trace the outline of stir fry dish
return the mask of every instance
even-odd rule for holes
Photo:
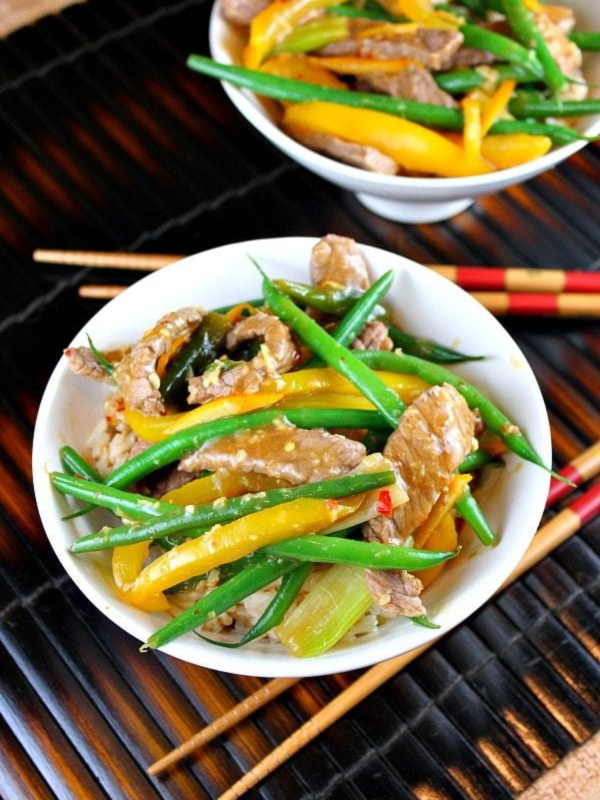
[[[233,25],[248,30],[242,65],[221,64],[199,55],[189,56],[189,68],[280,101],[279,122],[284,131],[303,145],[339,161],[379,174],[424,177],[460,177],[481,175],[520,165],[544,155],[553,147],[586,138],[569,123],[600,111],[600,99],[591,97],[582,70],[582,50],[600,50],[600,32],[577,32],[575,15],[567,6],[542,4],[539,0],[465,0],[434,3],[428,0],[270,0],[219,0],[221,12]]]
[[[113,513],[113,522],[74,540],[70,551],[82,558],[97,551],[110,551],[114,592],[122,600],[142,610],[168,612],[173,618],[148,638],[145,648],[158,648],[188,631],[224,647],[239,647],[259,637],[300,657],[316,657],[338,643],[343,646],[375,633],[387,618],[404,616],[421,625],[434,626],[421,595],[460,551],[465,521],[486,548],[498,542],[473,493],[483,468],[499,464],[508,450],[545,469],[543,462],[515,423],[477,389],[454,372],[451,365],[481,356],[464,354],[399,329],[384,302],[395,276],[391,270],[371,284],[367,260],[354,240],[329,233],[312,248],[309,268],[311,284],[262,277],[262,297],[213,311],[191,306],[167,313],[135,343],[119,352],[100,352],[91,340],[89,347],[69,347],[65,352],[71,370],[82,379],[106,382],[104,413],[89,437],[89,449],[80,454],[68,445],[60,451],[64,470],[50,475],[54,488],[78,504],[65,520],[100,507]]]

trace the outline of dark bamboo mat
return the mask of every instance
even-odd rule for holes
[[[188,52],[207,52],[208,1],[89,0],[0,41],[0,376],[0,795],[7,800],[94,798],[166,800],[215,797],[355,677],[351,674],[307,680],[159,781],[145,777],[145,766],[260,685],[260,681],[207,671],[157,654],[139,655],[136,643],[93,608],[66,577],[48,545],[36,513],[31,485],[30,446],[37,406],[50,371],[65,344],[99,305],[77,297],[77,285],[107,274],[34,264],[30,255],[36,247],[188,253],[237,240],[267,236],[345,234],[425,262],[550,266],[591,270],[599,268],[600,149],[591,146],[554,171],[500,195],[484,199],[449,223],[404,227],[371,215],[350,195],[324,183],[285,159],[254,132],[228,103],[219,85],[187,72],[183,65]],[[599,523],[593,523],[311,744],[247,796],[256,800],[504,800],[515,796],[599,730]],[[505,322],[527,354],[542,386],[552,423],[557,466],[600,437],[600,341],[597,322],[519,319]],[[119,274],[125,284],[139,275]]]

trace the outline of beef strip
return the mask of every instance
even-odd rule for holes
[[[362,443],[329,432],[323,429],[307,430],[296,428],[282,420],[277,423],[252,430],[248,430],[207,442],[199,450],[180,461],[179,469],[185,471],[217,470],[228,469],[249,473],[253,472],[284,480],[294,486],[344,475],[356,467],[366,454],[366,449]]]
[[[367,585],[375,603],[383,613],[389,616],[403,616],[412,617],[426,614],[426,609],[420,597],[423,587],[421,581],[412,574],[406,571],[390,570],[365,570],[365,576]]]
[[[275,377],[290,370],[294,364],[296,349],[289,329],[284,323],[272,315],[260,311],[240,320],[228,334],[226,344],[228,350],[234,350],[241,342],[252,339],[263,338],[264,342],[259,353],[250,362],[241,362],[232,367],[227,368],[224,362],[217,361],[200,376],[192,378],[188,383],[188,403],[199,404],[218,397],[255,392],[259,390],[262,382],[268,376]]]
[[[98,361],[92,350],[88,347],[83,346],[81,347],[71,347],[64,350],[64,354],[68,360],[69,367],[72,372],[78,375],[94,380],[98,382],[111,383],[112,379],[110,375],[102,365]]]
[[[395,509],[392,517],[377,517],[365,525],[364,534],[367,539],[402,546],[405,540],[426,518],[441,492],[448,486],[455,471],[467,455],[477,446],[475,436],[475,418],[462,396],[449,384],[428,388],[407,408],[401,418],[397,429],[393,432],[382,452],[393,463],[399,482],[405,486],[409,498],[407,503]]]
[[[448,107],[456,107],[457,103],[451,95],[439,88],[430,72],[422,66],[411,65],[406,68],[395,73],[375,72],[360,79],[357,86],[360,91],[373,91],[397,97]]]
[[[388,333],[388,327],[382,321],[374,320],[366,323],[359,336],[352,342],[351,349],[368,350],[381,350],[390,351],[394,349],[394,344]]]
[[[375,148],[354,143],[326,133],[310,132],[305,132],[295,129],[292,134],[295,139],[307,147],[332,157],[344,163],[379,174],[395,175],[398,171],[398,165],[394,160]]]
[[[408,502],[394,509],[392,517],[378,516],[364,525],[363,534],[367,540],[402,546],[415,528],[425,520],[441,492],[448,486],[456,469],[476,445],[474,416],[460,394],[449,384],[429,388],[409,406],[402,416],[397,429],[391,435],[382,453],[392,461],[399,482],[405,486],[408,494]],[[425,612],[419,597],[422,582],[403,571],[367,571],[367,581],[375,602],[383,613],[391,615],[417,616]]]
[[[114,373],[115,380],[121,389],[126,406],[131,409],[140,411],[148,416],[158,416],[164,413],[165,407],[160,394],[160,379],[156,371],[157,361],[163,355],[167,354],[178,339],[190,335],[202,319],[203,313],[200,309],[188,307],[170,313],[162,317],[153,328],[145,332],[140,340],[118,364]]]
[[[249,25],[256,15],[270,4],[271,0],[219,0],[220,7],[224,17],[230,22],[236,24],[245,26]]]
[[[452,59],[449,69],[460,69],[493,64],[496,60],[496,56],[491,52],[472,47],[465,46],[460,48],[455,54]]]
[[[310,265],[311,281],[316,285],[321,285],[327,283],[337,284],[341,286],[354,287],[364,291],[370,284],[367,263],[362,253],[353,239],[333,234],[328,234],[319,241],[312,249]]]
[[[357,55],[364,57],[368,56],[382,59],[410,58],[434,70],[443,70],[447,68],[456,52],[464,41],[463,35],[457,30],[437,28],[418,28],[417,30],[405,33],[393,33],[377,35],[370,37],[366,35],[357,42]]]
[[[563,74],[579,81],[583,81],[582,67],[582,53],[575,43],[571,42],[564,30],[568,27],[568,21],[564,20],[557,25],[551,16],[545,12],[534,13],[535,20],[546,42],[551,53]],[[569,83],[561,93],[561,98],[572,100],[582,99],[587,96],[588,90],[586,85],[574,83]]]

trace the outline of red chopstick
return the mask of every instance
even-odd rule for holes
[[[563,467],[559,472],[561,476],[569,480],[577,486],[580,486],[588,480],[596,475],[600,470],[600,439],[592,445],[574,458]],[[569,485],[553,477],[551,480],[547,503],[547,507],[550,507],[566,496],[573,489]]]
[[[521,292],[531,292],[557,294],[577,292],[582,293],[600,292],[600,273],[589,272],[530,268],[469,266],[447,265],[429,265],[429,267],[466,290]]]

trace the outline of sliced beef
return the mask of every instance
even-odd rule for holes
[[[256,15],[270,4],[271,0],[218,0],[224,17],[230,22],[235,24],[248,26]]]
[[[452,59],[449,69],[455,69],[470,68],[485,65],[493,64],[497,60],[495,55],[489,51],[481,50],[477,48],[464,46],[460,48],[455,54]]]
[[[355,241],[351,238],[329,233],[319,241],[314,247],[311,254],[310,268],[311,280],[316,285],[331,283],[363,290],[367,289],[370,285],[367,262]]]
[[[407,571],[387,570],[366,570],[366,581],[374,602],[378,607],[380,611],[389,616],[403,616],[412,617],[424,615],[427,611],[420,597],[423,587],[419,579]]]
[[[378,517],[366,524],[363,533],[368,540],[403,545],[406,538],[425,520],[441,492],[448,486],[455,471],[467,455],[476,447],[475,432],[475,418],[462,397],[451,385],[445,384],[441,386],[434,386],[422,393],[405,411],[401,418],[397,429],[391,435],[383,451],[384,455],[392,461],[399,480],[405,487],[408,494],[408,502],[396,508],[392,517]]]
[[[225,362],[217,361],[201,375],[191,379],[188,383],[188,403],[199,404],[215,398],[235,394],[253,393],[259,390],[262,382],[267,376],[274,377],[291,369],[294,363],[296,349],[290,331],[286,325],[274,316],[263,312],[258,312],[239,321],[229,333],[226,342],[227,349],[231,351],[244,341],[260,338],[264,340],[259,353],[250,362],[240,362],[231,367],[227,367]]]
[[[357,55],[384,59],[409,58],[413,59],[421,64],[434,70],[442,70],[448,68],[455,54],[464,41],[463,35],[458,30],[437,28],[419,28],[415,31],[403,33],[391,32],[387,35],[381,34],[370,37],[366,35],[357,41]]]
[[[451,95],[439,88],[431,74],[427,69],[416,65],[411,65],[406,68],[395,73],[376,72],[362,78],[358,84],[358,89],[366,91],[373,91],[393,96],[446,107],[456,107],[457,103]]]
[[[253,472],[284,480],[293,485],[308,483],[344,475],[356,467],[366,454],[366,447],[361,443],[321,429],[307,430],[296,428],[282,420],[278,423],[253,430],[244,431],[208,442],[197,451],[181,461],[179,467],[183,471],[219,470],[226,469],[248,473]]]
[[[545,12],[541,12],[534,15],[537,24],[546,42],[551,53],[563,74],[569,77],[583,82],[582,65],[582,51],[568,37],[564,31],[565,23],[555,24],[551,16]],[[576,100],[585,98],[588,92],[587,86],[571,82],[561,94],[562,99]]]
[[[366,323],[359,336],[352,343],[352,348],[362,350],[380,350],[391,351],[394,347],[392,339],[389,336],[387,325],[381,321],[375,320]]]
[[[165,410],[160,391],[160,379],[156,371],[158,359],[169,352],[179,338],[183,340],[192,333],[202,319],[203,313],[200,309],[188,307],[172,312],[162,317],[153,328],[145,332],[141,339],[119,363],[114,373],[115,380],[121,389],[126,406],[131,409],[140,411],[148,416],[160,416]]]
[[[64,350],[64,354],[68,360],[69,367],[71,371],[78,375],[100,382],[111,383],[112,379],[110,375],[98,361],[90,348],[82,346],[83,347],[71,347]]]
[[[291,132],[295,139],[307,147],[344,163],[379,174],[395,175],[398,171],[398,166],[394,160],[375,148],[354,143],[329,134],[316,132],[303,132],[295,130]]]

